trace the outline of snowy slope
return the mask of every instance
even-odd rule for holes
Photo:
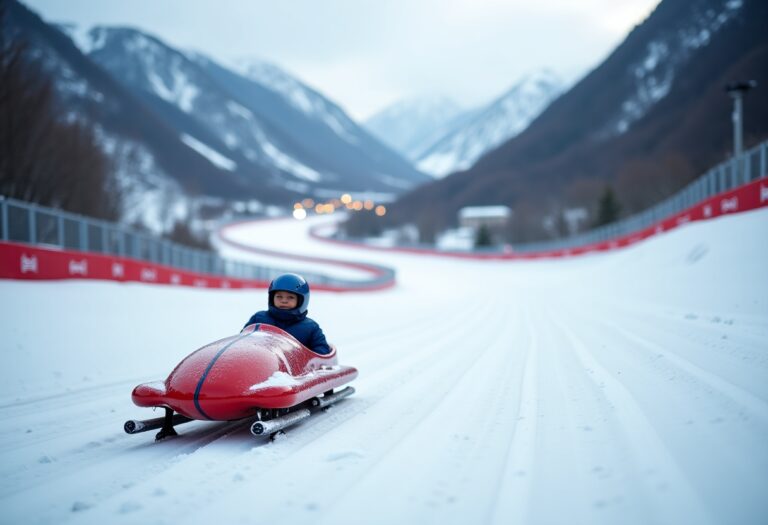
[[[230,234],[267,248],[380,262],[398,268],[398,286],[388,291],[366,294],[313,293],[310,312],[338,347],[342,361],[360,368],[356,394],[330,411],[291,429],[272,445],[251,437],[247,423],[190,423],[179,428],[179,438],[153,444],[151,435],[125,436],[121,427],[125,419],[151,415],[130,403],[130,390],[137,382],[164,377],[183,356],[202,344],[235,332],[265,300],[263,291],[186,290],[134,284],[0,281],[1,309],[2,352],[13,357],[0,372],[0,451],[0,502],[5,523],[387,523],[698,523],[766,523],[768,506],[764,493],[768,475],[768,284],[764,266],[768,252],[768,209],[686,226],[622,251],[561,261],[477,262],[361,251],[318,243],[304,235],[309,220],[249,224]]]

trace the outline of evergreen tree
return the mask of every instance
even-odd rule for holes
[[[621,207],[612,188],[606,187],[599,200],[597,215],[595,223],[595,227],[597,227],[612,223],[618,220],[620,215]]]
[[[493,239],[490,231],[486,224],[482,224],[478,229],[476,233],[475,242],[475,247],[480,248],[489,247],[493,245]]]

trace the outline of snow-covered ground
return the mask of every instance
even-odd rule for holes
[[[128,436],[121,431],[124,420],[161,415],[132,405],[129,392],[137,382],[165,377],[181,358],[203,344],[238,331],[251,313],[265,305],[264,291],[184,289],[140,284],[0,281],[0,348],[7,361],[0,371],[0,523],[326,524],[609,523],[767,523],[768,511],[768,208],[684,227],[622,251],[559,261],[477,262],[358,250],[321,243],[305,237],[309,221],[265,222],[263,235],[244,236],[265,248],[378,262],[398,268],[398,286],[376,293],[313,293],[309,311],[337,346],[343,363],[358,366],[357,393],[330,410],[294,427],[273,444],[249,435],[248,422],[195,422],[179,427],[180,437],[155,443],[151,433]]]

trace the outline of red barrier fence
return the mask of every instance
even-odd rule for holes
[[[0,279],[41,280],[81,279],[98,280],[106,280],[207,288],[239,289],[248,288],[266,288],[270,285],[268,280],[241,279],[191,272],[149,262],[122,257],[59,249],[58,247],[44,247],[15,243],[0,242]],[[355,291],[372,291],[394,286],[394,277],[386,282],[367,285],[363,283],[354,287],[322,283],[311,283],[313,290],[338,292]],[[355,263],[344,263],[351,267]],[[368,268],[358,265],[362,269]]]
[[[74,279],[90,279],[148,283],[209,288],[265,288],[269,285],[267,281],[235,279],[191,272],[143,261],[122,257],[44,247],[23,244],[2,242],[0,246],[0,278],[35,280]]]
[[[716,218],[725,215],[754,210],[768,205],[768,179],[763,178],[705,200],[679,213],[673,215],[656,224],[633,233],[604,242],[563,250],[559,250],[539,255],[554,257],[574,255],[597,251],[604,251],[628,246],[657,234],[671,230],[688,223]]]
[[[487,253],[463,252],[453,252],[417,247],[386,247],[370,245],[353,241],[334,239],[322,236],[315,230],[310,234],[315,238],[326,242],[374,250],[480,260],[513,260],[563,257],[622,248],[633,244],[660,233],[668,231],[687,223],[715,218],[720,216],[752,210],[768,206],[768,177],[756,180],[732,190],[724,192],[703,201],[683,211],[673,215],[651,226],[620,237],[597,243],[574,247],[547,251],[517,253],[512,250],[503,252]]]

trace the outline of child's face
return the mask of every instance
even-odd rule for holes
[[[287,309],[289,310],[297,307],[298,301],[298,296],[293,293],[282,291],[277,291],[274,295],[274,304],[277,308],[282,309]]]

